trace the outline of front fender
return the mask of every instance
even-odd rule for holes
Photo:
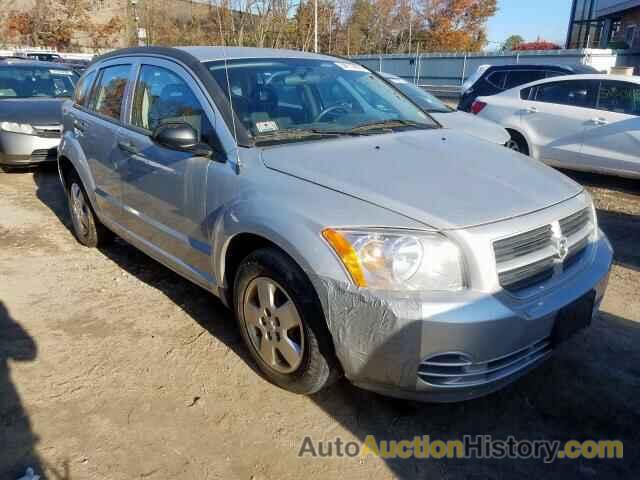
[[[225,287],[226,254],[230,244],[238,234],[252,234],[263,238],[275,244],[291,257],[310,278],[320,275],[348,283],[349,278],[331,249],[320,235],[324,226],[293,208],[283,207],[282,202],[276,202],[264,196],[241,200],[229,206],[223,214],[219,215],[213,226],[212,234],[214,275],[218,285]]]

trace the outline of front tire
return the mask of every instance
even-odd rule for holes
[[[84,187],[78,175],[74,173],[69,177],[67,194],[69,210],[72,222],[73,232],[76,238],[82,245],[93,248],[107,244],[113,238],[113,234],[102,224],[96,216]]]
[[[265,248],[256,251],[243,260],[236,274],[234,290],[234,306],[242,337],[259,369],[269,381],[289,391],[300,394],[312,394],[328,386],[339,377],[339,370],[332,343],[315,290],[302,270],[284,253],[274,248]]]

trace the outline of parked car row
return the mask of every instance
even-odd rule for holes
[[[128,49],[107,54],[91,65],[78,84],[74,98],[63,105],[63,134],[58,157],[59,173],[68,198],[74,232],[81,244],[95,248],[115,234],[218,297],[234,311],[249,353],[268,380],[292,392],[308,394],[321,390],[343,375],[358,386],[392,396],[435,401],[459,401],[487,394],[508,384],[545,360],[561,342],[588,326],[603,297],[612,259],[611,246],[598,227],[594,205],[586,190],[560,173],[495,143],[444,127],[409,98],[412,93],[350,61],[325,55],[279,50],[213,47]]]
[[[574,75],[541,80],[490,97],[479,97],[472,106],[472,111],[481,117],[496,122],[509,130],[512,138],[510,145],[514,149],[553,166],[636,178],[640,178],[640,77],[605,75]]]

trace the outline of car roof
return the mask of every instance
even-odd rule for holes
[[[229,59],[227,60],[257,58],[304,58],[336,61],[336,57],[316,53],[285,49],[278,49],[247,47],[202,46],[194,47],[176,47],[180,50],[186,51],[201,62],[204,62]]]
[[[579,80],[605,80],[620,81],[640,84],[640,76],[610,75],[612,74],[582,74],[578,75],[573,75],[553,77],[543,79],[520,86],[515,88],[520,88],[535,84],[550,83],[566,80],[576,81]]]
[[[60,63],[18,58],[10,58],[0,61],[0,68],[9,66],[32,67],[37,67],[63,69],[67,69],[72,70],[66,64]]]
[[[558,70],[576,72],[587,72],[596,70],[592,67],[587,65],[578,64],[572,65],[548,64],[527,64],[517,63],[519,64],[497,65],[491,65],[488,70],[496,71],[505,70]]]

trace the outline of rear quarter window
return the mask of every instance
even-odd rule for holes
[[[95,80],[96,72],[94,71],[83,77],[82,77],[76,88],[74,96],[74,104],[78,106],[85,106],[87,102],[90,92]]]

